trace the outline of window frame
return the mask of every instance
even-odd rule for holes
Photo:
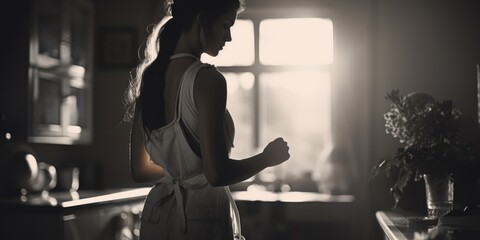
[[[262,20],[271,19],[306,18],[322,18],[331,20],[333,27],[333,42],[335,43],[335,20],[333,10],[328,7],[293,7],[289,6],[267,7],[254,6],[239,14],[237,19],[245,20],[249,20],[253,22],[254,38],[254,61],[252,65],[246,66],[216,66],[220,72],[231,73],[239,73],[248,72],[253,74],[255,80],[253,88],[253,106],[251,106],[253,110],[253,149],[257,149],[261,147],[261,105],[259,80],[262,73],[274,72],[297,71],[312,71],[327,72],[330,74],[333,85],[335,57],[331,63],[327,64],[297,65],[265,65],[260,62],[260,24]],[[331,112],[331,120],[333,117],[333,112]],[[335,45],[334,46],[334,57],[335,55]]]

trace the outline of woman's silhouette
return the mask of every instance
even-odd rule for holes
[[[167,11],[172,14],[156,26],[149,39],[144,60],[137,68],[136,74],[127,90],[127,105],[126,120],[133,120],[130,138],[130,158],[132,178],[138,182],[156,182],[154,186],[147,197],[142,215],[140,239],[241,239],[238,211],[227,186],[245,180],[266,168],[280,164],[290,157],[287,144],[282,138],[275,139],[266,146],[262,153],[243,160],[234,160],[229,158],[230,150],[233,146],[234,128],[233,121],[226,107],[226,79],[215,67],[201,62],[200,57],[203,52],[215,57],[226,43],[232,40],[230,30],[235,22],[237,14],[243,8],[240,0],[176,0],[167,4]],[[173,128],[180,129],[181,134],[171,138],[170,132],[179,132]],[[182,139],[185,135],[184,145],[175,138]]]

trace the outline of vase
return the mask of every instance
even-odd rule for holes
[[[427,213],[428,218],[437,219],[443,216],[452,210],[453,206],[454,188],[454,182],[453,175],[450,173],[446,174],[424,174],[423,177],[425,182]]]

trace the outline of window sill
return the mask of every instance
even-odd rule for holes
[[[237,201],[250,201],[273,202],[291,202],[293,203],[298,202],[298,203],[305,202],[318,202],[341,203],[351,203],[355,201],[355,197],[352,195],[335,195],[322,193],[310,192],[300,192],[296,191],[284,192],[258,191],[232,191],[233,198]]]

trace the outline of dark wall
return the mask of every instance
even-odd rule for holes
[[[124,107],[123,103],[125,90],[128,85],[130,71],[134,67],[121,67],[119,68],[102,66],[97,62],[94,78],[94,118],[95,126],[94,141],[94,148],[95,158],[101,161],[103,168],[104,183],[106,187],[138,186],[131,179],[129,170],[128,151],[129,132],[130,124],[123,122]],[[152,29],[150,25],[160,20],[163,14],[162,7],[162,1],[145,0],[137,1],[119,0],[95,1],[95,31],[97,35],[97,41],[99,36],[103,31],[113,28],[129,28],[134,29],[137,39],[134,55],[141,56],[148,32]],[[96,48],[97,53],[103,50],[101,45],[97,45]]]
[[[372,136],[371,141],[371,164],[391,155],[395,149],[397,142],[391,135],[385,135],[383,113],[388,111],[389,103],[384,99],[385,95],[393,89],[400,89],[401,93],[406,94],[413,91],[429,93],[439,100],[452,100],[455,107],[463,113],[463,119],[461,123],[462,138],[470,142],[478,149],[480,133],[477,116],[478,101],[477,92],[476,64],[480,64],[480,16],[478,12],[480,5],[478,1],[409,1],[376,1],[374,8],[373,35],[373,76],[371,103],[372,108],[371,121]],[[460,203],[466,203],[478,198],[478,192],[480,188],[478,184],[478,171],[464,171],[462,176],[458,176],[455,183],[455,199]],[[391,183],[383,175],[374,180],[370,185],[369,192],[372,212],[379,209],[388,209],[393,203],[391,196],[388,192]],[[426,211],[424,202],[425,196],[423,182],[412,182],[407,188],[404,196],[400,202],[400,206],[411,210]]]
[[[385,135],[383,113],[388,111],[389,103],[384,99],[385,95],[393,89],[398,89],[405,94],[413,91],[430,93],[439,100],[452,100],[455,107],[463,113],[463,119],[461,124],[462,138],[478,145],[479,129],[477,114],[478,102],[477,93],[476,64],[480,64],[480,18],[477,12],[479,8],[479,3],[472,1],[459,3],[452,1],[404,1],[400,2],[384,1],[377,1],[375,13],[374,30],[374,48],[372,53],[374,57],[374,76],[372,102],[373,109],[372,120],[372,157],[377,160],[392,153],[396,144],[391,135]]]

